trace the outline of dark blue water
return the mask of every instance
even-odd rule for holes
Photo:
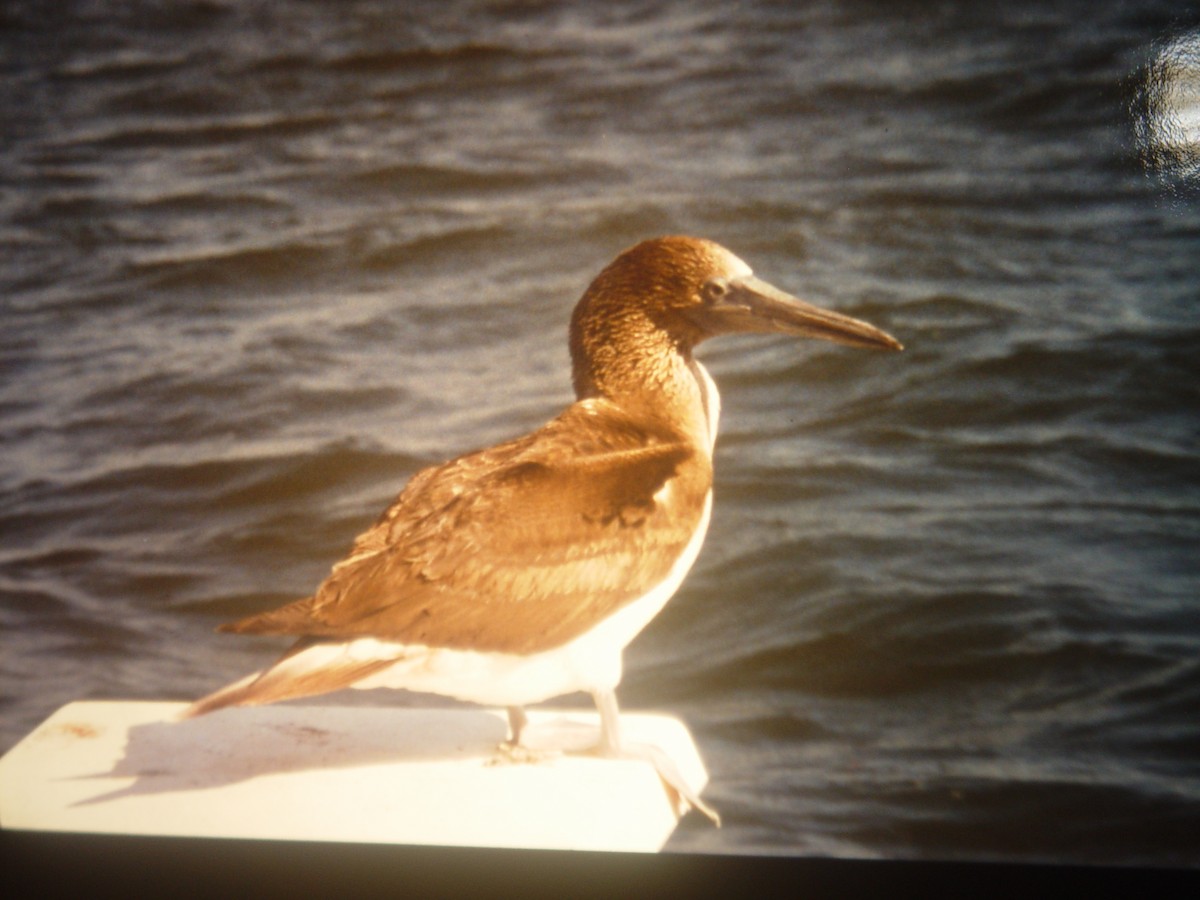
[[[191,699],[272,659],[279,643],[212,633],[218,622],[305,594],[418,468],[541,424],[570,399],[565,329],[572,305],[593,275],[622,248],[656,233],[691,233],[719,240],[782,288],[885,326],[909,348],[889,356],[771,338],[731,338],[702,352],[724,395],[714,518],[705,550],[680,594],[627,652],[624,707],[667,709],[688,721],[712,774],[708,797],[726,820],[721,831],[687,819],[670,846],[695,851],[1200,865],[1200,203],[1186,142],[1153,146],[1152,117],[1174,102],[1187,138],[1189,68],[1155,69],[1154,56],[1195,32],[1200,16],[1168,3],[941,5],[878,3],[580,3],[28,2],[0,11],[0,628],[0,744],[6,748],[63,703],[86,698]],[[408,696],[355,696],[350,702],[413,702]]]

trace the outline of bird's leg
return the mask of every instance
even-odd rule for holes
[[[619,712],[615,691],[611,690],[595,690],[592,695],[601,719],[601,730],[600,741],[594,750],[599,755],[609,757],[619,757],[621,753],[621,740]]]
[[[507,742],[511,746],[515,747],[520,745],[520,741],[521,733],[528,721],[527,717],[522,707],[518,706],[508,706],[507,712],[509,727],[509,736]]]
[[[592,752],[601,757],[643,760],[651,764],[659,776],[677,813],[682,816],[690,808],[695,808],[719,827],[721,818],[713,809],[703,802],[684,780],[673,760],[659,747],[643,744],[622,746],[618,706],[614,690],[594,690],[592,694],[601,719],[601,739]]]
[[[509,733],[508,738],[497,746],[497,754],[486,764],[492,766],[516,764],[538,763],[560,755],[559,751],[551,750],[540,750],[527,747],[521,745],[521,735],[529,720],[521,706],[508,706],[507,711]]]

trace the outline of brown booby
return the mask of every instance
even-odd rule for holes
[[[622,673],[622,651],[674,594],[699,553],[711,514],[712,459],[720,405],[716,385],[692,352],[705,339],[728,333],[778,333],[832,341],[855,347],[900,350],[900,342],[866,322],[808,304],[755,277],[747,264],[717,243],[687,236],[645,240],[622,253],[595,278],[573,310],[569,335],[576,403],[534,432],[418,472],[310,597],[220,627],[229,633],[295,635],[298,641],[274,664],[195,702],[184,715],[196,716],[229,706],[264,704],[347,688],[393,687],[508,708],[511,747],[520,746],[524,706],[578,690],[592,694],[601,716],[600,753],[622,755],[615,690]],[[711,812],[677,785],[689,802]]]

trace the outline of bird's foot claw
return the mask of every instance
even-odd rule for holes
[[[505,741],[497,746],[496,754],[485,763],[489,767],[509,765],[537,764],[562,755],[560,751],[548,749],[535,749],[510,741]]]
[[[718,828],[721,824],[720,816],[712,807],[705,803],[687,783],[669,755],[658,747],[647,744],[635,744],[615,749],[602,743],[587,752],[591,755],[609,758],[632,759],[648,762],[654,767],[678,816],[682,817],[690,809],[694,809],[705,816]]]

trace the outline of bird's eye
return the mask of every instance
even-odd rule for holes
[[[715,278],[706,282],[702,289],[702,295],[705,301],[710,304],[716,303],[725,297],[729,292],[730,288],[726,279],[722,278]]]

